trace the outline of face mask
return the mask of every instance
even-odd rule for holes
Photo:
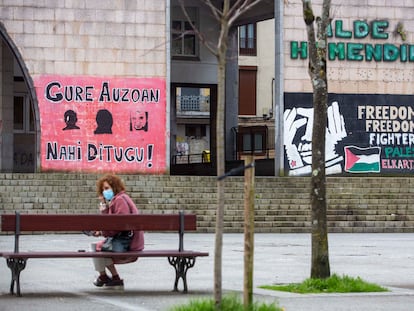
[[[106,189],[108,190],[104,190],[103,193],[104,198],[108,201],[112,200],[112,199],[114,195],[114,193],[112,189]]]

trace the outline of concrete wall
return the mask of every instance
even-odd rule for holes
[[[115,1],[106,0],[100,1],[53,1],[44,6],[41,2],[33,1],[32,6],[25,0],[9,1],[0,12],[0,19],[9,35],[19,49],[28,69],[30,75],[51,74],[72,75],[105,75],[109,76],[166,77],[166,0],[154,0],[132,1],[125,0]]]
[[[329,93],[394,94],[412,94],[412,85],[414,78],[412,71],[412,63],[397,61],[390,62],[360,61],[343,61],[336,60],[328,62]],[[385,31],[389,34],[388,39],[373,39],[370,34],[365,38],[357,39],[353,36],[349,39],[343,39],[334,37],[329,39],[329,42],[345,42],[377,44],[393,44],[397,46],[404,44],[414,44],[414,25],[412,18],[414,11],[414,7],[411,2],[404,1],[398,2],[390,0],[376,1],[361,1],[353,0],[342,3],[332,3],[331,10],[331,16],[333,20],[339,19],[343,21],[343,31],[353,31],[353,21],[358,20],[363,20],[370,23],[374,20],[387,20],[389,24]],[[312,88],[307,70],[308,66],[308,60],[290,59],[290,41],[307,41],[307,35],[302,12],[302,3],[290,1],[285,7],[284,35],[285,41],[284,49],[285,61],[285,92],[312,92]],[[322,0],[312,0],[315,15],[320,16]],[[397,26],[400,22],[403,25],[406,33],[406,41],[396,32]],[[364,51],[359,54],[363,55]]]
[[[340,177],[327,177],[328,214],[329,228],[330,232],[414,232],[414,178]],[[98,200],[95,191],[95,182],[99,176],[91,174],[4,174],[0,175],[0,214],[19,212],[24,213],[98,213]],[[180,210],[197,214],[199,232],[214,232],[216,207],[216,177],[133,175],[122,175],[128,192],[143,213],[174,213]],[[256,177],[255,184],[255,232],[279,233],[288,232],[309,232],[311,223],[310,218],[310,177],[291,177],[287,178],[269,177]],[[225,180],[225,209],[224,224],[225,232],[243,232],[244,184],[244,177],[231,177]]]
[[[168,79],[167,66],[167,48],[169,44],[169,33],[167,33],[167,0],[153,0],[131,1],[127,0],[111,1],[107,0],[99,1],[80,0],[58,1],[4,1],[0,10],[1,30],[3,41],[8,43],[8,48],[3,48],[1,103],[2,115],[2,146],[7,146],[7,150],[2,150],[1,172],[11,172],[13,168],[13,155],[17,148],[13,149],[13,129],[6,133],[6,126],[13,125],[13,102],[13,89],[6,86],[13,84],[13,60],[11,50],[22,68],[24,78],[32,97],[33,106],[36,113],[36,158],[45,148],[39,144],[44,138],[39,135],[47,131],[39,127],[47,122],[44,115],[40,116],[39,101],[42,97],[36,98],[35,87],[39,87],[38,81],[46,75],[73,79],[77,85],[83,79],[100,77],[111,78],[159,78],[165,81]],[[162,123],[162,135],[168,132],[167,122]],[[163,158],[169,155],[169,148],[162,147]],[[33,152],[33,146],[28,150],[16,150],[23,153]],[[10,74],[4,79],[8,69],[6,65],[11,66]],[[165,116],[168,111],[165,107],[161,115]],[[37,161],[36,170],[40,169],[40,161]],[[25,140],[21,139],[17,144],[23,145]],[[163,165],[162,171],[169,169]],[[164,86],[162,93],[166,91]]]

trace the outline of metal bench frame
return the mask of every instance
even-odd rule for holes
[[[26,268],[28,258],[97,258],[148,257],[167,257],[169,263],[175,270],[174,291],[178,291],[179,279],[183,281],[183,292],[188,293],[187,278],[187,271],[194,266],[197,257],[210,255],[206,252],[190,251],[184,250],[184,230],[196,230],[196,216],[192,214],[184,215],[183,211],[178,214],[148,215],[50,215],[37,214],[33,215],[16,213],[15,215],[2,215],[2,231],[14,231],[14,252],[1,252],[0,256],[5,258],[11,271],[10,294],[14,294],[15,284],[17,296],[21,296],[20,281],[20,273]],[[82,251],[71,251],[41,252],[37,251],[19,252],[19,238],[22,231],[71,231],[74,230],[134,230],[157,231],[179,231],[179,243],[178,250],[151,250],[133,251],[121,253]]]

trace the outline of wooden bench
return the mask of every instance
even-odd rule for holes
[[[0,256],[5,258],[12,275],[10,289],[10,293],[14,294],[15,283],[17,288],[17,295],[21,297],[20,282],[20,272],[25,269],[28,258],[83,258],[104,257],[108,258],[131,257],[166,257],[175,270],[174,291],[178,291],[178,283],[180,278],[183,283],[183,292],[187,292],[187,271],[194,266],[197,257],[210,255],[206,252],[184,250],[184,231],[196,231],[196,214],[185,214],[181,212],[176,214],[148,215],[101,215],[79,214],[61,214],[57,215],[45,214],[6,214],[1,216],[1,232],[14,232],[14,252],[1,251]],[[28,234],[36,232],[69,232],[98,231],[103,230],[114,230],[118,231],[138,230],[162,232],[167,231],[178,232],[178,249],[164,250],[153,250],[131,251],[122,253],[69,250],[69,251],[19,251],[19,238],[22,232]]]

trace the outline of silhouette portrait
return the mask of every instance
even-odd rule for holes
[[[137,111],[133,113],[131,113],[130,118],[130,131],[137,130],[142,130],[146,132],[148,131],[148,113],[147,111],[145,112]]]
[[[76,125],[77,119],[77,115],[75,111],[71,110],[67,110],[64,114],[64,120],[66,124],[66,127],[61,130],[66,130],[81,129]]]
[[[94,134],[112,134],[112,130],[113,120],[112,115],[109,111],[105,109],[100,109],[97,113],[96,117],[97,127],[95,131],[94,130]]]

